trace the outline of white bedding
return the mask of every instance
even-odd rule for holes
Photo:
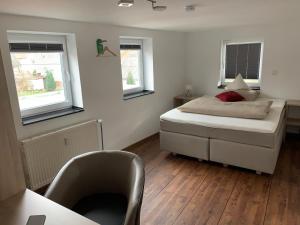
[[[278,126],[281,116],[283,110],[285,105],[285,101],[280,99],[267,99],[259,98],[258,100],[272,100],[273,102],[271,106],[271,109],[269,113],[266,118],[262,120],[225,117],[207,115],[181,112],[177,109],[174,109],[165,113],[165,114],[161,115],[160,119],[178,123],[183,123],[194,124],[203,126],[211,128],[219,128],[244,131],[266,133],[274,133]]]

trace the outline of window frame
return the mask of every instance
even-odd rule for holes
[[[123,45],[131,45],[129,44],[136,45],[140,45],[141,47],[140,53],[139,55],[140,69],[139,73],[140,81],[141,85],[138,87],[125,90],[124,91],[123,84],[122,63],[121,55],[120,57],[121,65],[121,69],[122,87],[124,97],[126,95],[135,94],[141,92],[143,92],[145,89],[145,81],[144,74],[145,76],[144,65],[144,40],[138,38],[120,37],[120,46]],[[120,49],[120,53],[122,51],[121,47]]]
[[[260,87],[261,83],[262,69],[263,60],[264,48],[264,41],[260,39],[256,40],[246,41],[230,41],[228,40],[222,41],[221,54],[220,76],[220,85],[226,85],[234,80],[235,79],[226,79],[225,68],[226,70],[226,49],[227,45],[231,45],[248,44],[261,44],[260,58],[259,69],[258,79],[250,79],[253,80],[254,81],[246,80],[245,78],[245,81],[249,87]]]
[[[73,107],[73,100],[71,80],[69,63],[69,59],[67,47],[67,39],[66,35],[52,34],[43,34],[27,33],[11,32],[7,32],[8,39],[8,43],[38,43],[59,44],[63,44],[63,50],[61,56],[61,62],[62,76],[64,89],[65,101],[49,105],[46,105],[34,108],[26,109],[21,110],[19,103],[19,108],[22,118],[34,116],[46,113],[53,112]],[[19,97],[17,92],[18,99],[18,103],[19,101]],[[9,52],[11,58],[11,53],[14,52]],[[15,76],[14,79],[15,81]]]

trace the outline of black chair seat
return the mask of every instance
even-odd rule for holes
[[[72,210],[89,219],[93,221],[102,225],[120,225],[124,224],[125,217],[126,215],[128,202],[125,196],[118,194],[114,194],[107,193],[103,194],[98,194],[83,198],[76,204]]]

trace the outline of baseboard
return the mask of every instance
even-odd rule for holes
[[[121,150],[126,151],[131,151],[131,150],[136,148],[142,145],[147,142],[155,139],[159,137],[159,132],[156,133],[145,138],[127,147]]]

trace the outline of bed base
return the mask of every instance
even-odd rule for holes
[[[273,174],[274,172],[281,146],[285,124],[283,122],[282,124],[276,133],[276,142],[273,148],[252,145],[239,143],[217,139],[213,139],[177,133],[166,131],[160,131],[160,145],[162,150],[166,150],[173,153],[185,155],[197,158],[201,161],[206,160],[222,163],[225,167],[231,165],[253,170],[258,174],[264,173]]]
[[[180,154],[188,156],[197,158],[200,160],[209,160],[209,140],[206,138],[199,137],[188,135],[170,132],[162,131],[160,131],[160,145],[161,149],[166,150],[173,153],[174,154]]]
[[[269,174],[273,174],[276,164],[280,148],[279,146],[272,148],[263,147],[232,142],[223,140],[211,139],[210,142],[210,160],[216,162],[222,163],[224,165],[231,165],[244,168],[250,169],[255,171],[259,174],[263,172]]]

